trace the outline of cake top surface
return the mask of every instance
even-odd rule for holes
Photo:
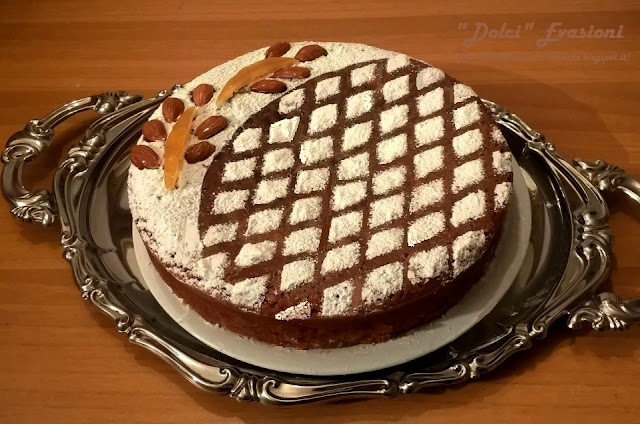
[[[215,93],[211,101],[199,107],[193,127],[197,135],[211,116],[222,116],[228,125],[205,141],[216,147],[216,154],[196,163],[183,165],[179,188],[168,190],[163,186],[163,170],[130,168],[129,191],[132,214],[146,244],[177,277],[241,308],[287,320],[371,311],[401,302],[404,294],[428,289],[429,285],[446,284],[477,262],[500,230],[499,221],[511,193],[511,157],[503,138],[474,91],[427,64],[399,54],[357,44],[319,43],[325,54],[296,66],[310,69],[306,77],[273,79],[286,83],[283,92],[240,91],[218,106]],[[212,69],[172,94],[188,107],[193,105],[192,91],[201,84],[210,84],[218,95],[240,69],[264,59],[266,47]],[[140,140],[139,144],[149,146],[162,158],[164,142]],[[284,56],[299,56],[300,50],[315,43],[294,43]],[[159,108],[150,119],[161,121],[170,134],[172,126]],[[189,144],[201,143],[194,134]]]

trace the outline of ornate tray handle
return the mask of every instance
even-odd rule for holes
[[[579,328],[589,323],[594,330],[624,330],[633,322],[640,319],[640,298],[624,300],[610,292],[602,292],[586,302],[572,312],[569,318],[568,326],[573,329]],[[626,173],[623,169],[601,160],[593,162],[587,162],[578,158],[573,161],[574,167],[597,188],[603,193],[611,193],[620,191],[640,205],[640,182]]]
[[[57,209],[53,195],[46,189],[30,190],[24,187],[22,180],[23,169],[26,163],[32,160],[49,147],[57,125],[77,113],[88,110],[95,110],[99,115],[104,115],[139,101],[142,97],[136,94],[131,95],[124,92],[106,92],[101,94],[74,100],[56,109],[40,120],[31,120],[24,129],[11,136],[2,155],[2,162],[4,166],[2,172],[2,189],[5,196],[13,206],[11,212],[17,218],[26,222],[38,222],[44,226],[50,226],[54,221],[57,213]]]

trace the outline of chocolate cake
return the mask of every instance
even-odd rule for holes
[[[216,67],[174,92],[143,127],[142,136],[130,156],[129,199],[133,220],[151,256],[153,264],[174,293],[209,322],[267,343],[298,348],[329,348],[382,341],[438,317],[458,301],[480,277],[493,254],[511,195],[511,155],[502,135],[474,90],[426,63],[404,55],[358,44],[301,42],[276,44],[250,53]]]

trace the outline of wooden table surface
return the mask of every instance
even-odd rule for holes
[[[341,40],[368,43],[425,59],[472,86],[482,96],[507,106],[548,137],[566,158],[605,159],[640,177],[640,3],[613,1],[541,1],[525,5],[505,1],[431,2],[423,4],[410,0],[388,2],[283,0],[274,2],[204,1],[91,1],[59,0],[43,2],[0,2],[0,139],[6,139],[30,120],[71,99],[110,90],[127,90],[148,96],[243,53],[278,40]],[[640,325],[622,333],[572,332],[557,325],[548,339],[508,361],[503,368],[471,384],[404,397],[282,409],[243,403],[197,390],[153,354],[129,344],[108,319],[80,298],[67,263],[61,259],[59,227],[45,228],[16,222],[6,206],[0,217],[0,356],[0,423],[204,422],[271,423],[286,421],[306,423],[318,422],[540,423],[546,420],[587,423],[640,422]],[[639,296],[637,249],[640,245],[640,209],[625,203],[613,203],[611,222],[615,235],[615,266],[610,281],[617,294]],[[81,115],[59,129],[53,147],[28,167],[27,183],[47,188],[53,170],[93,116]],[[538,47],[553,22],[561,23],[556,29],[616,29],[617,39],[573,39],[563,38]],[[467,47],[462,41],[471,38],[478,23],[499,34],[502,23],[515,30],[520,25],[519,38],[481,38]],[[617,60],[598,61],[597,57],[617,55]]]

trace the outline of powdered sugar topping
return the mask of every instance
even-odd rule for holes
[[[321,81],[317,84],[315,92],[316,102],[319,102],[325,99],[333,96],[339,93],[339,89],[341,77],[333,77]]]
[[[327,316],[344,315],[348,313],[351,307],[352,299],[354,291],[354,286],[350,281],[346,281],[334,286],[326,288],[323,292],[322,309],[322,315]]]
[[[308,259],[304,259],[285,264],[282,269],[280,289],[283,291],[289,291],[305,283],[312,281],[315,268],[315,261]]]
[[[475,129],[468,131],[454,137],[452,142],[454,150],[457,156],[462,157],[468,155],[477,151],[482,146],[483,142],[483,138],[481,133],[479,129]]]
[[[245,207],[245,204],[249,196],[249,190],[234,190],[232,191],[222,192],[217,195],[214,202],[213,213],[218,214],[226,214]]]
[[[416,81],[416,86],[418,90],[422,89],[440,81],[444,78],[445,75],[444,72],[437,68],[430,67],[420,71],[417,76]]]
[[[254,158],[249,158],[233,162],[226,163],[224,169],[224,173],[222,179],[223,182],[231,182],[248,178],[252,177],[254,173],[257,162],[257,160],[254,156]]]
[[[359,123],[352,126],[346,129],[343,138],[342,151],[348,151],[365,144],[369,142],[369,139],[371,135],[372,127],[372,121],[366,121],[368,122]]]
[[[318,139],[314,139],[303,142],[300,152],[300,161],[304,164],[311,165],[329,158],[333,157],[333,139],[329,136]]]
[[[321,197],[312,197],[308,198],[303,198],[295,201],[289,218],[289,223],[293,225],[318,218],[322,210],[322,201]]]
[[[283,320],[304,319],[309,318],[311,314],[311,304],[307,301],[303,301],[296,305],[290,307],[276,314],[275,317],[278,320]]]
[[[434,113],[441,110],[444,106],[444,90],[440,87],[437,88],[422,95],[418,97],[417,102],[419,114],[423,117]]]
[[[406,168],[403,166],[396,166],[398,167],[389,168],[383,171],[378,172],[373,178],[372,188],[374,195],[379,195],[400,187],[404,184],[406,176]]]
[[[279,112],[284,115],[288,114],[300,108],[304,102],[305,98],[305,94],[304,91],[299,89],[291,92],[282,97],[279,104]]]
[[[469,231],[455,239],[452,246],[453,266],[454,275],[458,275],[476,261],[484,246],[486,241],[486,235],[481,231]]]
[[[276,243],[272,241],[266,241],[254,244],[248,243],[243,246],[234,261],[237,266],[246,267],[254,265],[272,259],[275,253],[276,247]]]
[[[495,186],[494,201],[494,209],[497,210],[504,209],[508,205],[509,201],[512,191],[512,184],[509,182],[503,182]]]
[[[271,124],[269,131],[269,136],[268,143],[272,144],[279,143],[287,143],[291,141],[296,133],[299,122],[299,117],[296,116],[288,119],[284,119]]]
[[[251,214],[248,220],[247,227],[244,235],[251,235],[267,233],[276,229],[280,226],[283,215],[283,209],[268,209]]]
[[[367,275],[362,291],[363,301],[368,304],[383,300],[388,298],[402,288],[403,274],[403,264],[400,262],[394,262],[375,269]]]
[[[405,75],[394,80],[388,82],[384,85],[382,90],[384,98],[386,102],[393,102],[403,97],[409,93],[409,76]]]
[[[322,264],[321,274],[326,274],[347,269],[357,264],[359,257],[359,252],[360,248],[359,243],[352,243],[329,250],[326,255]]]
[[[477,102],[472,102],[458,108],[454,110],[454,123],[456,130],[467,126],[479,120],[481,116],[480,110],[479,106]]]
[[[466,222],[480,218],[485,215],[486,205],[485,193],[480,190],[479,191],[471,193],[454,203],[451,218],[451,222],[454,227],[457,227]]]
[[[448,254],[446,246],[438,246],[427,251],[421,251],[412,256],[409,261],[408,272],[408,279],[414,284],[423,283],[428,280],[439,276],[448,271]]]
[[[314,110],[311,115],[308,133],[313,134],[327,129],[335,125],[337,118],[337,104],[329,104]]]
[[[332,244],[346,237],[354,235],[360,232],[362,225],[363,215],[361,211],[353,211],[333,218],[331,221],[328,239]]]
[[[415,125],[415,132],[416,144],[419,146],[431,144],[441,139],[444,135],[444,120],[442,116],[437,116],[426,120],[425,120]]]
[[[376,64],[370,64],[365,66],[355,69],[351,72],[351,85],[354,87],[360,86],[373,80],[375,73]]]

